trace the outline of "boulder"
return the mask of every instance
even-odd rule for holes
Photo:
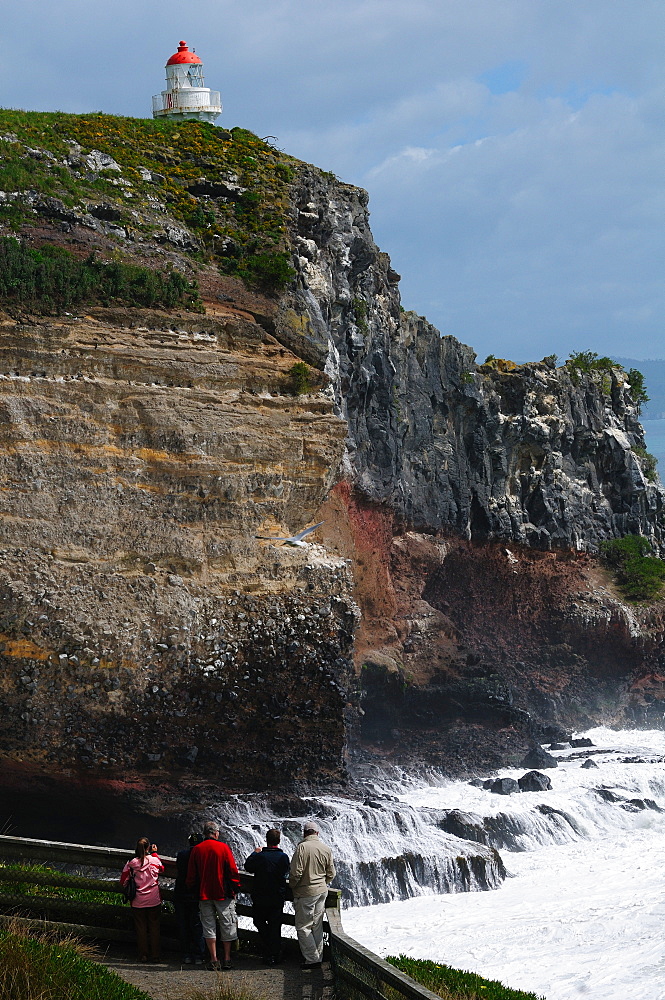
[[[540,746],[534,746],[521,761],[521,766],[532,769],[541,768],[549,768],[558,767],[558,760]]]
[[[582,768],[587,769],[594,768],[598,768],[597,763],[590,758],[587,758],[582,765]]]
[[[566,749],[567,748],[567,744],[561,743],[552,743],[549,748],[549,751]]]
[[[491,792],[496,794],[509,795],[520,791],[520,787],[517,781],[511,778],[503,777],[505,778],[498,778],[493,781],[490,790]]]
[[[576,739],[571,739],[570,744],[571,747],[575,748],[590,747],[594,746],[593,742],[588,738],[578,738]]]
[[[483,825],[483,821],[480,816],[454,809],[447,812],[439,824],[444,831],[462,839],[487,844],[487,837]]]
[[[536,770],[531,770],[517,780],[519,787],[522,792],[535,792],[539,791],[550,790],[552,786],[551,781],[547,776]]]

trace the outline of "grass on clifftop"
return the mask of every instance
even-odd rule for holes
[[[0,928],[0,997],[4,1000],[151,1000],[144,992],[128,984],[115,973],[91,961],[84,947],[71,938],[58,940],[44,933],[35,935],[26,933],[16,921]]]
[[[401,954],[397,956],[389,956],[385,960],[419,983],[446,1000],[546,1000],[534,993],[515,990],[504,986],[498,981],[487,980],[473,973],[457,970],[445,965],[441,965],[428,960],[418,960]]]
[[[286,221],[289,210],[288,184],[293,178],[295,160],[243,128],[226,130],[207,123],[128,118],[98,113],[79,115],[0,109],[0,191],[24,196],[30,192],[60,200],[69,209],[87,211],[91,205],[111,206],[113,212],[97,218],[109,218],[133,237],[158,238],[169,217],[185,225],[196,241],[183,251],[215,260],[224,273],[237,274],[249,283],[270,291],[290,280],[290,246]],[[0,205],[0,222],[15,228],[35,220],[34,210],[23,197],[10,197]],[[94,150],[110,156],[117,166],[103,167]]]

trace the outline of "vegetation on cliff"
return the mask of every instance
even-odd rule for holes
[[[615,571],[617,583],[625,597],[630,601],[639,602],[654,599],[660,595],[665,579],[665,562],[651,554],[653,550],[648,540],[642,536],[628,535],[622,538],[606,541],[601,544],[601,551],[605,560]]]
[[[13,237],[0,238],[0,301],[42,313],[57,311],[83,303],[109,305],[119,303],[142,307],[185,308],[203,312],[196,285],[175,270],[160,271],[119,261],[104,262],[91,254],[83,261],[65,249],[45,243],[37,250],[25,246]]]
[[[610,392],[612,385],[612,373],[618,371],[622,374],[629,389],[631,397],[639,415],[642,407],[650,398],[647,393],[644,376],[638,369],[631,368],[626,372],[617,361],[606,356],[601,356],[590,350],[571,353],[565,364],[572,380],[576,385],[583,375],[588,375],[600,383],[605,392]]]
[[[400,956],[389,956],[386,960],[401,971],[446,1000],[545,1000],[534,993],[511,989],[496,981],[485,979],[474,973],[459,970],[427,960],[414,959],[400,953]]]
[[[18,231],[24,224],[34,224],[36,215],[60,218],[65,224],[72,213],[104,222],[111,239],[170,241],[192,256],[216,262],[223,273],[236,274],[265,292],[279,291],[293,274],[289,264],[288,187],[294,175],[293,159],[245,129],[224,130],[206,123],[126,118],[100,113],[81,115],[0,110],[0,222]],[[187,228],[178,235],[159,233],[174,220]]]

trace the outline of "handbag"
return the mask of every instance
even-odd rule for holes
[[[129,870],[129,877],[127,882],[123,885],[122,890],[123,895],[126,902],[131,903],[135,898],[137,894],[137,887],[133,868],[130,865]]]

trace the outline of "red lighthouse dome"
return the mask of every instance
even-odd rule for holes
[[[166,64],[166,66],[182,64],[202,64],[201,60],[194,52],[190,52],[185,41],[180,41],[178,47],[178,51],[170,57]]]

